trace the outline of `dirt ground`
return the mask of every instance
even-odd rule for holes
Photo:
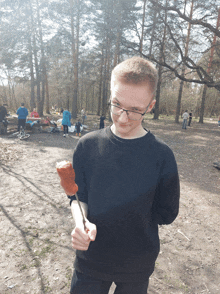
[[[70,235],[74,225],[71,214],[68,200],[60,185],[55,166],[56,162],[62,160],[72,160],[73,150],[78,140],[74,134],[65,139],[61,133],[31,133],[30,138],[26,141],[11,139],[6,136],[0,136],[0,235],[0,293],[33,294],[43,294],[50,293],[65,294],[69,293],[74,257]],[[161,250],[156,265],[155,271],[151,277],[148,294],[197,293],[209,293],[216,294],[220,293],[220,234],[219,230],[220,218],[219,214],[220,202],[220,170],[213,167],[213,162],[220,161],[220,128],[212,121],[201,124],[193,122],[191,127],[186,130],[181,130],[181,124],[176,124],[164,118],[156,121],[150,118],[145,121],[146,127],[170,146],[175,154],[179,169],[181,184],[181,198],[180,211],[177,218],[170,226],[160,226]],[[88,116],[88,131],[97,128],[98,118]],[[109,294],[115,289],[113,284]]]

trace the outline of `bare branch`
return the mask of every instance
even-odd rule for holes
[[[161,9],[169,11],[173,11],[177,13],[179,16],[181,18],[194,25],[199,25],[207,28],[217,36],[220,37],[220,30],[219,30],[211,25],[212,24],[202,21],[202,20],[204,17],[201,19],[191,19],[186,15],[182,13],[181,12],[177,7],[173,6],[168,6],[166,7],[154,0],[149,0],[152,4],[160,8]]]

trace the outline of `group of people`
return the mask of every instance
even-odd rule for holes
[[[187,109],[183,114],[182,116],[183,120],[182,125],[182,129],[186,129],[187,127],[187,120],[188,122],[188,126],[190,126],[192,119],[192,109],[190,113],[189,114]],[[188,120],[189,118],[189,122]]]
[[[24,103],[21,103],[21,105],[18,109],[16,113],[18,116],[18,131],[20,131],[21,126],[24,130],[25,129],[26,121],[27,121],[27,117],[29,113],[27,108],[24,105]],[[37,111],[36,112],[36,108],[33,108],[33,110],[30,115],[31,118],[33,119],[40,118],[40,117]]]
[[[68,136],[69,128],[71,125],[71,113],[66,109],[67,110],[63,110],[62,114],[63,114],[62,122],[63,130],[63,136],[66,137]],[[79,118],[75,124],[75,128],[76,136],[82,137],[81,136],[81,130],[83,125],[82,124],[80,119]]]
[[[66,137],[68,136],[68,127],[72,126],[71,125],[71,113],[67,110],[62,110],[63,117],[62,121],[63,129],[63,136]],[[75,124],[75,128],[76,136],[82,137],[81,136],[81,131],[84,124],[85,120],[87,117],[87,112],[86,114],[84,107],[81,111],[81,119],[79,118]],[[105,127],[105,123],[104,122],[106,118],[104,115],[101,115],[100,117],[100,121],[99,128],[101,129]],[[82,123],[81,121],[82,119]]]
[[[16,113],[18,117],[18,125],[17,130],[20,131],[21,127],[24,129],[25,129],[25,125],[27,120],[27,117],[29,113],[27,108],[25,107],[24,103],[21,103],[21,106],[17,109]],[[8,124],[6,117],[8,116],[7,109],[8,105],[7,104],[3,104],[3,106],[0,106],[0,122],[5,122],[3,123]],[[39,118],[39,115],[35,108],[34,108],[30,115],[32,119],[33,118]]]

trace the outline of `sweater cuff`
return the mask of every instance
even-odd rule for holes
[[[70,207],[72,202],[72,201],[76,200],[76,199],[75,195],[71,196],[67,196],[69,195],[66,196],[70,199]]]

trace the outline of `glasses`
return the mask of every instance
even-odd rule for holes
[[[110,104],[111,109],[110,107],[112,113],[119,116],[125,111],[129,119],[132,120],[136,121],[141,119],[146,113],[150,105],[150,103],[147,107],[144,113],[137,112],[135,111],[127,110],[119,106],[112,104]]]

